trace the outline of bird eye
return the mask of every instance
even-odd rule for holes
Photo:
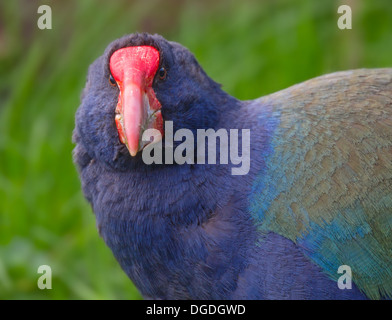
[[[164,80],[166,77],[167,73],[165,68],[163,67],[161,67],[158,72],[158,75],[161,80]]]
[[[110,74],[109,81],[109,83],[113,86],[117,85],[116,84],[116,82],[113,76]]]

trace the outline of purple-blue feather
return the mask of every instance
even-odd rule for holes
[[[391,104],[391,70],[359,71],[325,76],[254,101],[239,101],[227,94],[206,75],[188,50],[157,35],[135,34],[114,41],[90,68],[87,83],[76,118],[74,159],[79,169],[83,190],[95,213],[99,232],[126,273],[146,298],[165,299],[353,299],[387,297],[391,295],[391,214],[392,135]],[[194,131],[199,128],[251,129],[251,169],[246,176],[232,176],[230,165],[144,165],[140,154],[131,158],[124,145],[119,142],[114,122],[114,113],[118,92],[108,84],[110,54],[120,47],[145,44],[159,48],[161,60],[168,64],[167,82],[153,85],[156,95],[162,105],[162,114],[165,121],[174,121],[175,129],[186,128]],[[353,265],[354,282],[352,290],[339,290],[336,281],[336,269],[339,264]]]
[[[270,129],[272,137],[266,152],[261,155],[265,158],[265,166],[255,178],[250,199],[250,210],[258,222],[260,231],[272,231],[290,239],[303,249],[305,254],[333,279],[338,280],[338,270],[341,265],[348,265],[353,271],[353,281],[370,298],[390,298],[392,294],[392,193],[392,70],[359,71],[339,73],[311,80],[260,100],[261,103],[270,105],[273,111],[272,117],[278,125]]]

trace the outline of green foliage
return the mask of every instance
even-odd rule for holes
[[[94,215],[82,195],[76,170],[72,162],[72,134],[75,113],[89,64],[102,53],[109,42],[125,34],[144,31],[161,34],[188,47],[213,79],[222,84],[225,90],[240,99],[252,99],[287,87],[291,85],[328,72],[363,67],[392,67],[392,7],[389,0],[361,1],[347,1],[353,12],[353,30],[339,30],[337,26],[337,7],[343,3],[331,1],[251,1],[160,1],[156,0],[148,1],[40,1],[0,1],[0,299],[139,299],[139,294],[117,264],[96,230]],[[51,5],[53,15],[52,30],[40,30],[37,26],[37,9],[40,4]],[[51,265],[53,273],[52,290],[37,289],[38,265]]]

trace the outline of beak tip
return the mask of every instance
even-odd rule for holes
[[[126,145],[129,152],[132,157],[136,156],[140,149],[139,146],[139,132],[136,132],[136,133],[128,135],[126,141]]]
[[[138,153],[138,150],[136,149],[132,150],[131,148],[129,151],[131,156],[133,157],[137,155],[136,154]]]

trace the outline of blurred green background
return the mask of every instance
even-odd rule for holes
[[[328,0],[306,1],[253,1],[249,0],[233,1],[110,1],[76,0],[70,1],[0,0],[0,299],[140,299],[139,294],[122,271],[96,231],[94,215],[82,195],[77,173],[72,162],[72,134],[75,113],[89,64],[102,53],[109,42],[125,34],[140,31],[159,33],[168,39],[182,43],[190,49],[210,76],[222,85],[225,90],[240,99],[251,99],[286,88],[291,85],[322,74],[340,70],[365,67],[392,67],[392,0],[334,1]],[[50,265],[53,273],[52,290],[40,290],[37,286],[38,277],[37,268],[41,265]],[[52,30],[41,30],[37,27],[38,7],[44,3],[52,7]],[[337,26],[339,4],[349,4],[352,10],[352,30],[340,30]]]

